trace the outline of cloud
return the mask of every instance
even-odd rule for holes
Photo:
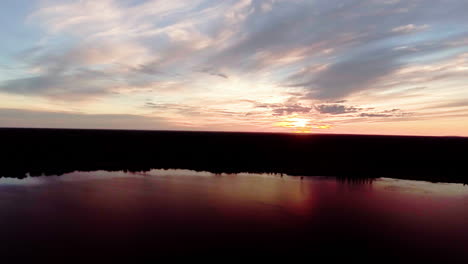
[[[389,114],[385,114],[371,113],[362,113],[358,116],[363,117],[390,117],[393,116]]]
[[[412,116],[414,114],[412,113],[403,111],[400,109],[393,109],[389,110],[380,111],[372,112],[363,112],[359,114],[359,117],[380,118],[387,118],[391,117],[396,118],[403,118],[403,117],[407,118]]]
[[[426,9],[424,14],[414,14],[417,7],[406,13],[397,14],[390,12],[382,12],[375,9],[378,5],[368,5],[364,11],[349,10],[345,6],[332,11],[342,14],[345,19],[329,22],[333,25],[340,25],[334,31],[334,37],[321,32],[318,36],[325,46],[334,50],[331,58],[324,58],[311,54],[307,54],[306,58],[316,57],[325,62],[321,68],[312,67],[308,70],[301,70],[285,79],[287,86],[302,87],[310,91],[309,98],[326,100],[343,98],[361,91],[373,89],[395,72],[409,64],[411,59],[419,56],[423,58],[436,54],[444,49],[443,44],[434,44],[447,42],[454,43],[454,39],[463,39],[467,32],[462,34],[432,35],[423,36],[419,40],[415,38],[411,39],[407,34],[412,33],[425,34],[424,30],[430,27],[423,22],[430,21],[429,16],[438,17],[438,22],[451,19],[444,16],[442,12],[434,8]],[[327,21],[327,18],[319,17],[320,22]],[[340,24],[346,20],[349,24]],[[406,21],[411,23],[401,26]],[[422,22],[418,26],[415,21]],[[454,10],[454,14],[460,13]],[[359,17],[353,16],[359,13]]]
[[[225,79],[229,79],[229,76],[226,74],[222,72],[216,71],[215,69],[211,68],[205,68],[200,71],[208,74],[214,76],[220,77]]]
[[[400,68],[401,64],[398,59],[403,56],[403,52],[386,49],[366,50],[349,57],[332,65],[322,72],[321,72],[312,80],[305,85],[311,90],[310,97],[329,100],[342,98],[358,91],[368,89],[379,82],[379,80]]]
[[[196,115],[202,113],[204,109],[198,106],[194,106],[182,104],[162,103],[156,103],[149,101],[144,104],[144,108],[152,109],[158,111],[156,112],[164,111],[168,111],[180,113],[186,115]]]
[[[305,114],[310,112],[312,108],[307,106],[303,106],[299,104],[291,104],[282,106],[274,107],[273,110],[273,114],[277,116],[289,115],[294,114]]]
[[[139,45],[130,43],[117,43],[101,42],[93,45],[88,43],[67,47],[61,47],[58,51],[52,47],[39,46],[26,51],[20,54],[32,72],[28,77],[6,80],[0,83],[0,91],[15,94],[40,96],[68,101],[86,100],[113,94],[124,88],[143,86],[157,82],[167,77],[167,73],[157,70],[149,64],[145,64],[149,55],[147,49]],[[175,80],[179,77],[172,74],[171,78]]]
[[[315,108],[317,111],[323,114],[329,114],[336,115],[348,113],[352,113],[356,112],[362,108],[359,108],[353,107],[337,104],[326,105],[328,104],[323,104],[321,105],[316,105]]]
[[[245,117],[248,113],[241,111],[232,111],[222,107],[213,107],[201,105],[195,105],[175,103],[156,103],[152,101],[146,101],[142,108],[150,109],[154,110],[154,114],[168,113],[172,113],[179,114],[185,116],[199,116],[208,116],[209,118],[226,117],[236,118],[241,117]]]
[[[72,105],[82,100],[93,100],[101,109],[111,109],[116,113],[121,105],[135,107],[134,114],[143,111],[165,111],[187,121],[196,116],[210,124],[217,124],[221,118],[226,118],[225,123],[246,122],[245,115],[254,116],[270,123],[275,119],[290,115],[310,116],[321,113],[320,118],[335,120],[349,118],[362,120],[392,117],[399,118],[405,111],[390,113],[378,110],[392,107],[406,109],[434,98],[465,100],[468,96],[464,91],[464,77],[468,73],[467,50],[468,29],[458,26],[468,23],[466,1],[453,0],[401,1],[351,0],[347,1],[269,0],[175,0],[171,1],[149,0],[128,1],[120,0],[94,0],[71,1],[48,0],[40,2],[37,9],[26,20],[28,28],[36,30],[39,37],[29,44],[17,45],[31,47],[10,58],[12,62],[0,75],[0,96],[20,96],[43,102],[41,97],[51,99],[47,102],[66,101]],[[373,109],[362,109],[347,102],[354,102],[358,105],[378,105]],[[253,101],[249,104],[237,105],[238,101],[247,98]],[[410,87],[426,87],[423,92],[416,92]],[[145,99],[151,97],[151,102],[142,107]],[[296,100],[288,100],[292,95]]]
[[[391,31],[395,33],[405,33],[405,34],[418,32],[423,31],[429,28],[429,26],[427,25],[423,25],[417,26],[413,24],[409,24],[407,25],[399,26],[392,29]]]
[[[0,90],[6,92],[27,95],[41,95],[64,100],[81,100],[92,97],[101,96],[109,93],[110,92],[106,89],[116,83],[110,77],[104,73],[96,71],[78,70],[72,73],[62,74],[56,74],[50,73],[34,77],[30,77],[19,79],[9,80],[0,85]]]
[[[468,107],[468,100],[457,100],[455,101],[449,102],[441,104],[438,104],[432,107],[433,108],[463,108]]]
[[[404,117],[408,117],[413,114],[402,110],[397,108],[386,110],[380,110],[373,108],[367,108],[351,106],[347,106],[342,104],[322,104],[320,105],[314,105],[315,110],[321,114],[328,114],[332,115],[346,119],[351,119],[358,117],[370,118],[374,118],[381,117],[381,118],[392,117],[399,118]]]
[[[195,78],[195,68],[209,69],[206,73],[226,80],[230,74],[245,75],[279,74],[278,79],[286,72],[292,72],[291,76],[285,76],[287,86],[301,88],[309,92],[309,98],[325,100],[343,98],[360,91],[371,89],[383,79],[408,64],[406,59],[416,54],[414,50],[430,40],[448,39],[452,44],[467,38],[465,34],[426,37],[418,41],[410,41],[408,33],[421,34],[430,26],[435,29],[438,24],[458,22],[464,19],[460,12],[465,5],[455,2],[448,7],[439,1],[431,0],[432,5],[426,5],[418,1],[351,1],[339,4],[336,0],[323,3],[313,3],[309,1],[260,0],[224,1],[201,0],[191,1],[189,5],[185,0],[163,1],[141,1],[131,4],[116,0],[91,1],[85,0],[76,2],[49,1],[28,17],[28,21],[44,28],[48,34],[45,39],[52,48],[35,53],[32,59],[25,59],[30,67],[40,71],[39,79],[48,79],[56,76],[65,82],[70,76],[81,77],[65,71],[80,68],[103,71],[116,79],[124,79],[121,85],[145,84],[150,83],[148,75],[154,76],[170,73]],[[112,90],[119,86],[112,83],[104,86],[84,85],[83,90]],[[18,89],[18,93],[29,91],[33,94],[52,89]],[[57,38],[67,36],[74,41],[54,43]],[[431,54],[435,49],[418,50],[420,55]],[[16,92],[14,88],[2,90],[12,93]],[[452,17],[445,16],[448,11],[453,12]],[[279,80],[276,84],[282,86],[284,82]],[[131,69],[134,73],[128,74],[126,70]],[[9,80],[9,85],[16,82]]]
[[[428,64],[424,63],[412,63],[412,60],[438,55],[436,52],[444,50],[445,42],[434,43],[415,45],[411,48],[404,48],[404,49],[385,47],[374,49],[369,47],[358,52],[352,53],[336,63],[330,64],[314,74],[302,71],[294,75],[289,77],[288,82],[295,79],[296,83],[288,86],[306,88],[309,92],[308,97],[313,99],[328,100],[335,100],[347,97],[361,91],[370,90],[381,87],[386,83],[396,81],[400,84],[424,85],[434,81],[445,79],[454,79],[459,78],[460,74],[465,74],[467,62],[465,53],[457,54],[453,59],[445,55],[438,61],[432,61]],[[403,81],[405,77],[409,80]]]
[[[228,75],[227,75],[223,73],[210,73],[210,75],[216,76],[227,79],[229,78]]]
[[[282,103],[264,103],[258,102],[251,100],[242,100],[253,104],[254,108],[259,109],[267,109],[271,112],[273,116],[282,116],[296,114],[306,114],[310,113],[313,108],[314,107],[310,106],[304,105],[300,103],[293,97],[292,97]]]
[[[170,124],[163,118],[124,114],[87,114],[75,112],[59,112],[32,110],[14,109],[6,109],[4,108],[0,110],[0,127],[36,127],[59,128],[75,128],[104,129],[108,128],[115,129],[177,129],[177,126]]]

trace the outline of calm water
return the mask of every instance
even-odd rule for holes
[[[154,170],[147,173],[102,172],[78,172],[61,176],[29,178],[23,180],[0,178],[0,249],[9,255],[93,255],[114,256],[127,255],[190,254],[211,255],[215,253],[232,254],[284,254],[354,258],[362,260],[416,260],[436,260],[454,262],[468,260],[468,186],[457,184],[433,183],[381,178],[372,182],[354,183],[319,177],[304,178],[287,176],[250,174],[220,175],[180,170]]]

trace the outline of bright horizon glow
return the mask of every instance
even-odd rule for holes
[[[0,45],[0,127],[78,128],[310,133],[454,136],[468,136],[468,29],[461,26],[468,24],[468,2],[460,0],[416,0],[398,1],[352,0],[348,1],[272,0],[98,0],[20,0],[0,2],[0,21],[4,26],[0,31],[2,38]]]

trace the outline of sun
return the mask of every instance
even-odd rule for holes
[[[293,133],[309,134],[313,132],[313,130],[318,129],[322,130],[325,129],[331,129],[333,125],[327,124],[314,122],[314,120],[309,118],[299,117],[301,116],[296,116],[283,117],[285,118],[281,121],[274,123],[275,128],[276,127],[280,127],[287,128]]]
[[[275,126],[288,128],[294,130],[291,132],[296,133],[311,133],[311,120],[306,118],[294,117],[289,117],[281,121],[276,123]]]
[[[302,128],[307,127],[309,124],[310,120],[303,118],[291,118],[291,119],[287,121],[290,121],[291,127]]]

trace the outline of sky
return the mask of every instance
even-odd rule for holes
[[[172,0],[1,0],[0,8],[0,127],[35,127],[226,131],[416,135],[453,136],[468,136],[468,1],[461,0]]]

